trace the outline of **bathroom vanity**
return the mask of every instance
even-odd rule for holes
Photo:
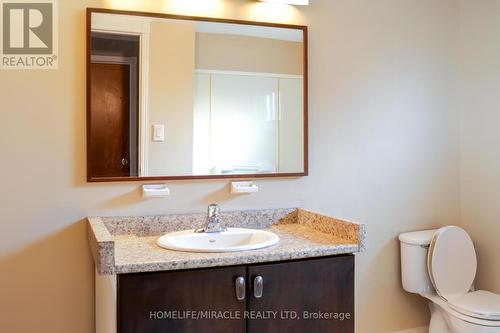
[[[87,177],[89,182],[213,179],[250,179],[276,177],[300,177],[308,175],[308,41],[306,26],[90,8],[87,12]],[[135,217],[88,217],[89,242],[96,266],[96,333],[204,332],[316,332],[354,332],[354,253],[364,250],[365,226],[297,209],[279,209],[223,213],[213,220],[209,208],[209,215],[199,214]],[[154,184],[167,189],[166,184]]]
[[[354,332],[354,253],[364,251],[366,226],[325,216],[300,209],[277,209],[272,210],[245,211],[220,213],[226,227],[242,227],[270,231],[279,236],[279,243],[263,249],[224,253],[203,253],[174,251],[161,248],[156,242],[160,236],[175,231],[202,228],[206,221],[206,214],[195,214],[140,217],[88,217],[89,241],[96,267],[96,333],[166,332]]]

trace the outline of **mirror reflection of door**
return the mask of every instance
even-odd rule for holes
[[[253,175],[275,176],[282,175],[305,175],[307,171],[307,109],[305,104],[307,88],[306,28],[244,24],[236,22],[208,22],[187,17],[161,17],[92,12],[90,26],[91,46],[89,80],[89,156],[88,165],[90,181],[123,180],[133,177],[173,177],[181,179],[186,177],[209,178],[247,177]]]
[[[92,174],[103,177],[125,177],[138,175],[138,102],[137,98],[138,76],[139,37],[130,35],[93,33],[92,38],[91,78],[90,82],[91,94],[91,122],[92,130],[90,139],[91,145],[90,153]]]

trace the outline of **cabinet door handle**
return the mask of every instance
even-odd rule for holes
[[[262,276],[258,276],[254,278],[254,297],[257,298],[261,298],[263,295],[263,281],[264,281]]]
[[[236,297],[238,301],[241,301],[245,299],[246,290],[245,283],[245,278],[243,277],[237,277],[235,281],[235,289]]]

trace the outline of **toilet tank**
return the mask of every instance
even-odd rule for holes
[[[403,288],[408,292],[420,294],[432,293],[434,289],[430,280],[427,268],[427,258],[429,246],[433,236],[437,229],[433,230],[428,230],[404,233],[400,234],[399,238],[401,245],[401,271]]]

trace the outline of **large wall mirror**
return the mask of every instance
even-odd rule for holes
[[[87,160],[89,181],[116,181],[139,180],[270,177],[307,176],[307,27],[275,24],[96,9],[88,9],[87,100]]]

